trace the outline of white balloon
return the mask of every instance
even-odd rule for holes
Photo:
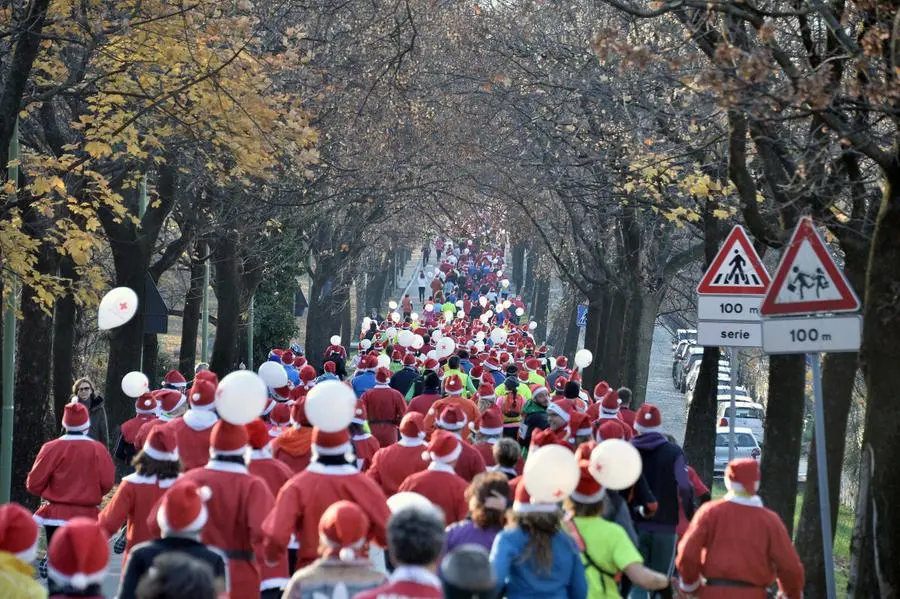
[[[419,493],[411,492],[400,492],[395,494],[387,499],[387,504],[392,514],[405,509],[418,509],[433,510],[437,508],[431,501]]]
[[[574,357],[574,361],[576,366],[580,368],[585,368],[591,364],[593,358],[592,353],[586,349],[582,349],[577,351]]]
[[[490,310],[488,310],[484,315],[489,319],[494,315],[494,312]]]
[[[361,328],[365,331],[369,329],[371,325],[372,319],[368,316],[363,318],[362,322],[362,326]]]
[[[474,348],[478,351],[476,352],[481,352],[484,350],[485,346],[484,342],[480,340],[474,343]]]
[[[515,313],[517,316],[521,316],[524,315],[525,311],[523,308],[520,307],[516,309]]]
[[[452,354],[456,350],[456,345],[452,338],[444,337],[439,340],[436,345],[436,349],[445,353],[448,355]]]
[[[496,310],[498,314],[501,312],[502,312],[505,310],[505,306],[501,303],[496,306]]]
[[[424,309],[425,309],[426,312],[432,312],[434,308],[434,305],[432,304],[427,304]]]
[[[503,271],[502,270],[498,270],[497,272],[497,276],[500,277],[504,276],[503,275]]]
[[[355,414],[356,402],[356,396],[352,388],[339,381],[329,380],[316,384],[307,394],[304,407],[307,418],[315,426],[325,432],[337,432],[347,428]]]
[[[413,344],[414,338],[414,334],[408,330],[404,330],[399,333],[398,338],[398,342],[401,346],[405,347],[409,347]]]
[[[377,359],[377,363],[378,367],[389,367],[391,362],[390,357],[386,354],[380,354]]]
[[[462,300],[458,300],[455,304],[457,308],[463,308],[464,306],[464,304]]]
[[[397,309],[398,305],[396,301],[392,300],[388,302],[388,306],[391,311],[392,309],[392,311]]]
[[[462,319],[465,317],[465,313],[461,311],[458,311],[456,315],[456,319]]]
[[[475,336],[475,337],[478,341],[482,341],[485,339],[486,335],[484,331],[478,331]]]
[[[128,372],[122,379],[121,384],[121,389],[126,396],[133,398],[137,398],[149,391],[149,381],[147,377],[144,373],[137,371]]]
[[[338,335],[334,335],[330,337],[330,343],[333,345],[340,345],[341,343],[341,337]]]
[[[216,391],[215,407],[218,414],[223,420],[235,425],[244,425],[259,417],[266,405],[268,398],[268,392],[266,384],[260,376],[250,370],[239,370],[229,374],[221,380]]]
[[[580,479],[580,469],[574,453],[566,447],[556,444],[541,447],[529,455],[524,468],[523,474],[525,487],[534,503],[559,503],[575,490]]]
[[[603,486],[612,490],[621,490],[630,488],[637,482],[642,471],[642,462],[640,454],[636,448],[628,442],[622,439],[608,439],[598,444],[591,453],[589,470],[596,480]]]
[[[438,330],[436,330],[432,332],[431,336],[431,340],[435,342],[439,341],[443,336],[443,335],[442,331]]]
[[[478,301],[482,308],[483,308],[487,305],[488,301],[488,300],[485,296],[481,296]]]
[[[277,388],[282,387],[288,384],[288,377],[285,368],[279,363],[272,361],[266,361],[259,367],[258,372],[259,376],[269,388]]]
[[[420,350],[424,345],[424,338],[420,335],[414,335],[413,341],[411,345],[413,349]]]
[[[428,352],[427,351],[426,357],[429,358],[434,359],[438,359],[437,352],[437,351],[433,349]]]
[[[494,328],[490,334],[490,338],[493,342],[493,343],[498,345],[506,342],[507,336],[506,331],[500,328]]]
[[[411,321],[414,322],[418,321],[419,317],[418,313],[414,312],[412,312],[410,316],[411,316]]]
[[[365,351],[369,349],[370,348],[372,344],[371,340],[367,339],[363,339],[360,343],[360,347]]]
[[[487,323],[489,319],[488,315],[487,314],[483,314],[479,316],[479,320],[483,323]]]
[[[397,312],[392,312],[390,315],[390,319],[395,323],[399,322],[401,318],[401,315]]]
[[[447,321],[452,321],[452,320],[454,316],[453,312],[449,310],[443,312],[444,319]]]
[[[535,321],[531,321],[528,328],[531,330],[535,330],[537,328],[537,324]]]
[[[501,281],[501,285],[504,289],[508,288],[510,283],[508,279],[504,279]]]
[[[389,340],[393,340],[393,339],[397,334],[397,329],[394,327],[389,327],[384,332],[386,336]]]
[[[125,324],[131,320],[136,313],[138,306],[138,298],[136,293],[128,287],[117,287],[105,294],[100,303],[98,310],[98,329],[103,330],[109,330]]]
[[[510,300],[506,300],[503,302],[503,306],[505,309],[509,309],[511,306],[512,305]]]

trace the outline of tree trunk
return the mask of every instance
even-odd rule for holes
[[[222,376],[226,375],[237,368],[238,358],[237,346],[239,339],[239,329],[241,317],[240,298],[241,284],[237,251],[237,240],[230,236],[218,240],[213,251],[213,257],[215,268],[214,285],[217,301],[217,319],[216,332],[210,362],[210,369]]]
[[[338,299],[336,291],[341,283],[340,265],[341,261],[335,257],[327,260],[321,259],[312,277],[305,343],[307,356],[316,366],[320,365],[322,356],[331,336],[337,334],[343,305]]]
[[[367,315],[373,310],[380,310],[384,298],[388,277],[388,261],[383,251],[376,260],[373,270],[368,273],[366,286],[365,299],[365,309]],[[430,287],[427,293],[430,294]]]
[[[524,273],[525,245],[522,243],[515,243],[512,248],[512,262],[511,283],[516,286],[517,293],[521,291],[524,283]]]
[[[851,406],[858,365],[858,353],[825,354],[822,372],[822,380],[825,421],[826,455],[827,462],[831,521],[833,540],[836,529],[840,497],[841,476],[844,460],[847,421]],[[826,591],[818,488],[817,453],[818,449],[814,438],[810,450],[807,474],[807,481],[795,543],[806,570],[806,582],[805,595],[811,597],[826,596]],[[858,290],[864,290],[865,280],[866,255],[849,244],[841,244],[845,252],[845,272],[852,287]],[[861,292],[861,301],[865,299]]]
[[[203,276],[204,268],[202,258],[204,243],[198,242],[191,257],[189,286],[185,296],[182,324],[182,333],[179,354],[179,371],[188,378],[192,376],[197,358],[197,341],[201,315],[203,286]]]
[[[12,482],[11,499],[33,509],[37,507],[38,499],[27,492],[25,482],[34,460],[45,439],[45,418],[51,406],[49,399],[52,383],[48,366],[48,350],[52,347],[53,335],[53,320],[39,306],[36,293],[29,286],[22,289],[20,309],[22,317],[17,326],[15,388],[14,398],[15,412],[13,442],[15,449],[11,478]],[[39,272],[51,275],[57,272],[59,254],[46,243],[39,248],[36,268]]]
[[[592,352],[593,356],[592,363],[583,374],[585,378],[593,381],[598,379],[596,373],[603,354],[602,350],[604,341],[603,331],[609,307],[609,295],[603,290],[598,288],[590,290],[596,292],[588,297],[588,306],[587,323],[584,347]],[[574,353],[568,355],[571,360]],[[570,363],[570,367],[575,365]]]
[[[344,344],[352,343],[356,336],[354,335],[352,321],[352,317],[350,297],[350,288],[346,287],[339,295],[339,300],[341,304],[340,317],[340,335]]]
[[[537,256],[537,252],[533,250],[528,250],[526,257],[527,261],[523,263],[524,273],[524,285],[523,296],[527,298],[531,296],[534,290],[535,278],[535,271]]]
[[[159,346],[157,334],[143,334],[142,372],[148,377],[151,387],[155,387],[158,381],[162,379],[158,369],[158,362]]]
[[[567,326],[565,338],[561,353],[557,348],[554,354],[559,355],[573,356],[578,347],[578,342],[581,330],[577,324],[578,307],[580,304],[578,296],[574,295],[572,299],[572,306],[569,312],[567,322]],[[589,312],[588,317],[591,317]]]
[[[900,404],[897,400],[897,390],[900,386],[900,320],[898,316],[897,287],[900,275],[900,168],[896,164],[887,173],[887,188],[876,220],[867,272],[862,351],[863,370],[867,381],[867,407],[863,447],[871,449],[873,456],[869,512],[863,526],[854,530],[854,553],[859,559],[857,578],[849,582],[858,597],[896,597],[900,586],[900,569],[896,566],[900,551],[900,516],[896,507],[900,504],[900,469],[896,464],[900,451]]]
[[[56,424],[61,425],[62,416],[65,405],[72,396],[72,388],[75,378],[73,369],[77,308],[73,294],[66,294],[56,302],[53,321],[53,405]],[[60,276],[74,281],[78,276],[71,258],[65,256],[60,259]]]
[[[713,483],[716,428],[718,363],[720,356],[719,347],[705,347],[700,369],[689,407],[683,446],[687,461],[696,471],[705,484],[711,488]]]
[[[538,279],[536,282],[536,288],[534,308],[532,318],[537,324],[537,328],[533,332],[536,342],[540,345],[546,340],[547,334],[547,323],[549,316],[550,281],[546,279]]]
[[[769,391],[764,429],[764,443],[761,466],[762,476],[760,494],[768,507],[776,512],[783,520],[789,532],[793,530],[798,485],[797,480],[801,447],[805,402],[805,355],[775,355],[770,357],[768,384]]]
[[[614,388],[621,385],[621,358],[619,354],[621,346],[621,339],[627,308],[625,296],[621,292],[616,290],[609,294],[609,306],[606,321],[603,328],[603,347],[602,356],[590,382],[593,386],[600,380],[605,380]]]
[[[633,405],[639,406],[645,402],[648,383],[653,337],[662,294],[658,293],[648,293],[641,302],[641,306],[637,320],[637,327],[625,333],[634,336],[635,346],[633,352],[634,356],[632,381],[631,385]]]
[[[620,336],[620,349],[618,353],[620,366],[620,381],[619,386],[633,388],[635,384],[636,361],[637,357],[636,353],[637,343],[636,334],[639,328],[642,308],[644,300],[639,290],[633,290],[626,298],[627,306],[623,324],[622,334]]]

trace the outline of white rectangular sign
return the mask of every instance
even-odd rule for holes
[[[862,319],[858,314],[848,316],[826,316],[764,319],[763,324],[763,351],[770,354],[810,353],[825,352],[853,352],[859,349],[861,341]]]
[[[697,310],[699,320],[735,321],[746,322],[760,322],[760,309],[764,296],[710,295],[698,295]]]
[[[761,322],[733,322],[711,321],[698,321],[697,325],[698,335],[698,345],[709,347],[762,347],[762,339]]]

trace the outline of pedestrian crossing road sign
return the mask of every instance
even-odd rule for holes
[[[720,295],[764,295],[770,283],[770,279],[768,274],[744,229],[740,226],[734,226],[709,267],[697,288],[697,294]]]
[[[798,224],[781,259],[772,284],[763,302],[760,311],[763,316],[770,316],[855,311],[859,309],[860,302],[817,231],[809,217],[804,217]]]
[[[587,323],[588,306],[580,303],[577,307],[577,316],[576,321],[577,327],[581,328],[585,328]]]

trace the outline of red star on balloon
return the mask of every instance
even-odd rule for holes
[[[124,311],[128,310],[128,303],[126,302],[121,302],[119,305],[120,311]]]

